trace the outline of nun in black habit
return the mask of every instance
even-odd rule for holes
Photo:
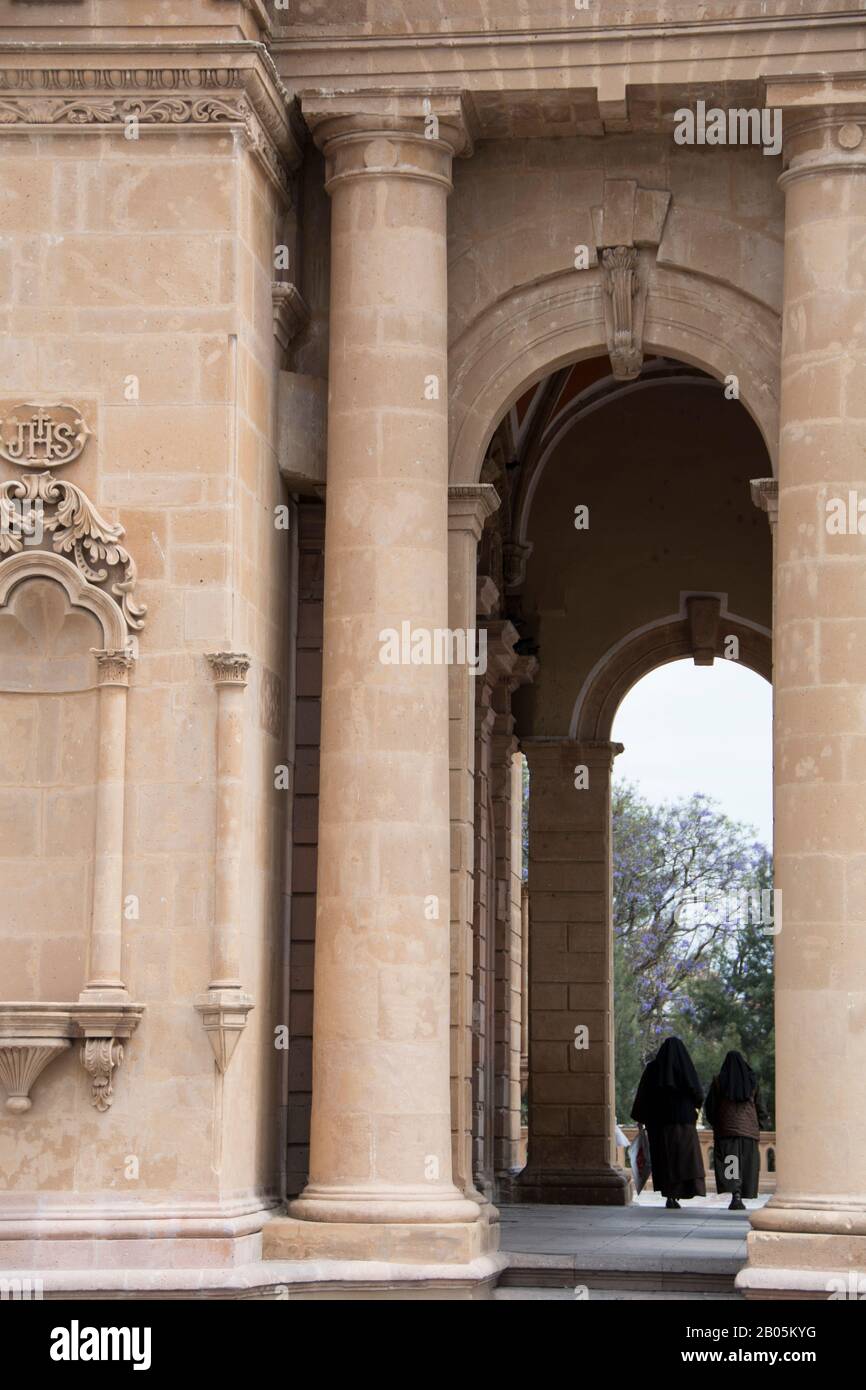
[[[732,1193],[729,1209],[744,1210],[743,1199],[757,1198],[759,1181],[759,1140],[761,1127],[769,1122],[761,1102],[755,1075],[742,1053],[732,1050],[727,1053],[718,1075],[712,1080],[704,1106],[705,1119],[712,1125],[714,1134],[714,1163],[717,1191]]]
[[[679,1200],[706,1195],[703,1159],[696,1127],[697,1114],[703,1102],[703,1091],[688,1050],[679,1038],[671,1037],[662,1044],[656,1056],[647,1064],[640,1081],[632,1110],[632,1118],[647,1128],[650,1148],[653,1188],[666,1197],[666,1208],[679,1208]]]

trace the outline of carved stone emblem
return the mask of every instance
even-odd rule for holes
[[[91,433],[77,408],[66,404],[44,405],[23,403],[14,406],[0,417],[0,456],[19,467],[44,469],[61,467],[79,457]]]

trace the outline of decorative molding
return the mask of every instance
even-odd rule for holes
[[[584,680],[576,698],[570,722],[570,737],[593,739],[610,732],[618,708],[626,693],[647,673],[667,663],[695,656],[695,648],[689,621],[688,602],[691,598],[718,599],[725,633],[736,635],[740,642],[740,663],[768,680],[772,680],[772,634],[770,629],[729,611],[727,594],[692,594],[683,590],[680,594],[679,610],[637,627],[616,641],[596,662]]]
[[[202,1023],[211,1045],[220,1073],[225,1074],[247,1020],[247,1016],[254,1006],[252,996],[235,989],[225,989],[211,988],[196,1000],[195,1007],[202,1017]]]
[[[119,605],[105,590],[91,585],[72,562],[61,555],[45,550],[30,549],[9,556],[0,563],[0,609],[7,605],[17,585],[30,578],[43,577],[54,580],[64,589],[71,605],[92,613],[100,624],[107,649],[116,650],[133,647],[136,639],[129,634],[126,621]]]
[[[88,584],[99,587],[108,582],[130,630],[137,631],[143,628],[147,609],[133,598],[138,575],[135,563],[121,542],[125,532],[123,525],[105,520],[78,486],[47,472],[0,483],[0,554],[20,552],[41,530],[49,539],[54,553],[69,555]],[[122,573],[112,578],[111,571]]]
[[[77,407],[62,403],[45,404],[22,403],[13,406],[10,412],[0,418],[0,457],[17,466],[25,468],[57,468],[73,461],[81,455],[91,433]],[[22,413],[30,418],[21,418]]]
[[[99,132],[110,128],[124,133],[132,122],[158,132],[185,126],[193,130],[217,127],[240,130],[250,150],[289,203],[293,200],[289,172],[300,164],[304,139],[302,124],[292,107],[291,98],[265,53],[250,54],[250,65],[233,68],[128,68],[0,69],[0,128],[27,130],[33,127]]]
[[[613,374],[619,380],[633,380],[639,376],[643,361],[642,336],[642,312],[636,312],[636,300],[639,294],[639,283],[637,273],[637,251],[634,247],[617,246],[603,250],[602,259],[605,282],[605,321],[608,348]]]
[[[296,336],[308,322],[310,317],[310,310],[294,283],[286,281],[273,281],[272,286],[274,333],[284,352]]]
[[[251,657],[245,654],[240,654],[222,651],[215,653],[206,653],[206,658],[211,666],[214,680],[217,685],[246,685],[249,668],[251,664]]]
[[[120,1039],[130,1037],[143,1016],[143,1006],[130,1003],[104,1003],[81,1000],[77,1003],[0,1002],[0,1081],[8,1091],[6,1107],[12,1114],[23,1114],[31,1108],[30,1091],[41,1073],[54,1058],[69,1050],[73,1039],[82,1038],[81,1062],[91,1079],[91,1103],[102,1112],[109,1108],[113,1100],[112,1075],[124,1056]]]

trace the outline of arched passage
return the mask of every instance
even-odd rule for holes
[[[628,1177],[617,1166],[614,1140],[610,775],[619,748],[610,738],[615,712],[626,692],[649,670],[686,657],[704,665],[729,654],[767,678],[770,673],[771,545],[766,520],[751,504],[750,480],[771,473],[764,433],[773,429],[771,414],[756,428],[756,414],[726,395],[717,379],[733,361],[756,362],[730,298],[728,323],[708,318],[689,326],[683,306],[703,299],[694,278],[671,275],[682,295],[653,299],[646,322],[657,325],[655,351],[678,355],[648,358],[636,384],[613,383],[607,358],[596,356],[602,328],[600,305],[572,294],[572,318],[539,296],[537,321],[529,318],[529,353],[519,352],[521,310],[514,304],[511,335],[490,334],[487,359],[495,350],[514,387],[500,398],[501,423],[487,449],[480,478],[494,485],[502,504],[486,525],[479,550],[478,611],[488,631],[490,735],[506,756],[517,737],[529,763],[529,1155],[521,1176],[509,1187],[506,1162],[497,1167],[498,1190],[532,1202],[621,1203],[629,1199]],[[509,398],[521,388],[533,349],[570,340],[571,363],[557,359],[554,370],[518,402],[516,425]],[[463,468],[470,436],[484,452],[485,430],[476,428],[469,412],[451,460]],[[476,864],[508,860],[496,825],[490,844],[475,843]],[[504,915],[495,924],[501,959],[515,938]],[[575,502],[587,503],[588,529],[577,529]],[[458,402],[473,374],[471,368],[456,383]],[[505,901],[507,874],[501,873],[495,901]],[[507,964],[497,964],[500,996],[507,981]],[[574,343],[582,331],[584,348],[575,367]],[[487,720],[476,688],[476,720]],[[512,1077],[493,1077],[498,1095]],[[575,1044],[584,1028],[590,1043],[585,1050]],[[470,482],[451,488],[456,495],[473,489]],[[476,740],[476,759],[489,757]]]
[[[534,383],[562,366],[606,351],[601,273],[597,268],[518,287],[488,310],[454,343],[449,354],[451,459],[449,476],[453,484],[477,483],[489,440],[513,402]],[[652,262],[649,266],[643,350],[680,359],[722,380],[733,375],[738,379],[739,398],[758,425],[771,461],[775,458],[778,429],[778,315],[729,285]]]

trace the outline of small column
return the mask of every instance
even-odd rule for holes
[[[131,1002],[122,978],[125,781],[128,685],[134,657],[125,649],[91,649],[98,666],[99,718],[93,885],[87,981],[70,1013],[76,1033],[83,1037],[80,1060],[91,1081],[91,1102],[101,1113],[110,1108],[113,1097],[112,1075],[124,1058],[122,1041],[135,1031],[144,1009]]]
[[[242,851],[244,755],[244,695],[251,658],[244,654],[223,652],[207,654],[217,691],[216,752],[216,798],[214,916],[212,943],[212,977],[206,994],[195,1001],[221,1073],[226,1071],[253,1003],[252,998],[243,991],[240,978],[240,926],[243,900]]]
[[[452,665],[449,669],[449,730],[451,853],[451,1073],[452,1160],[455,1185],[469,1198],[483,1200],[474,1183],[472,1163],[473,945],[475,709],[476,677],[468,666]],[[476,586],[478,545],[486,519],[498,509],[499,499],[492,484],[448,486],[448,623],[453,630],[473,628],[476,622]]]
[[[448,628],[446,207],[453,153],[465,146],[462,105],[454,95],[331,93],[305,99],[303,111],[326,158],[326,185],[332,197],[330,354],[321,754],[310,1173],[305,1191],[265,1233],[265,1253],[272,1258],[308,1257],[466,1263],[483,1251],[489,1227],[452,1181],[450,1057],[450,852],[447,664],[425,657],[425,643]]]
[[[774,701],[775,888],[781,892],[781,928],[776,936],[776,1010],[777,1187],[767,1206],[752,1213],[747,1265],[736,1281],[748,1297],[862,1297],[866,1291],[866,1112],[860,1102],[866,1065],[866,934],[864,703],[866,699],[866,537],[866,394],[863,387],[866,295],[861,256],[866,232],[866,89],[853,81],[838,91],[832,83],[768,86],[767,104],[784,108],[786,170],[779,179],[786,200],[778,509],[775,544]]]
[[[522,867],[523,769],[511,706],[514,690],[533,680],[539,666],[536,657],[514,654],[508,673],[495,688],[493,698],[496,711],[491,754],[491,786],[494,817],[495,862],[494,942],[495,946],[494,1027],[494,1173],[499,1183],[509,1183],[519,1165],[521,1090],[520,1072],[523,952],[522,933]]]
[[[529,832],[529,991],[530,997],[528,1162],[515,1189],[520,1201],[625,1205],[630,1199],[629,1176],[617,1165],[614,1134],[613,951],[610,781],[613,762],[623,745],[606,741],[580,742],[567,739],[525,739],[522,745],[530,767]]]
[[[79,999],[84,1003],[122,1003],[128,1001],[128,993],[122,978],[122,941],[127,694],[133,658],[127,650],[94,650],[98,669],[99,717],[94,858],[88,977]]]

